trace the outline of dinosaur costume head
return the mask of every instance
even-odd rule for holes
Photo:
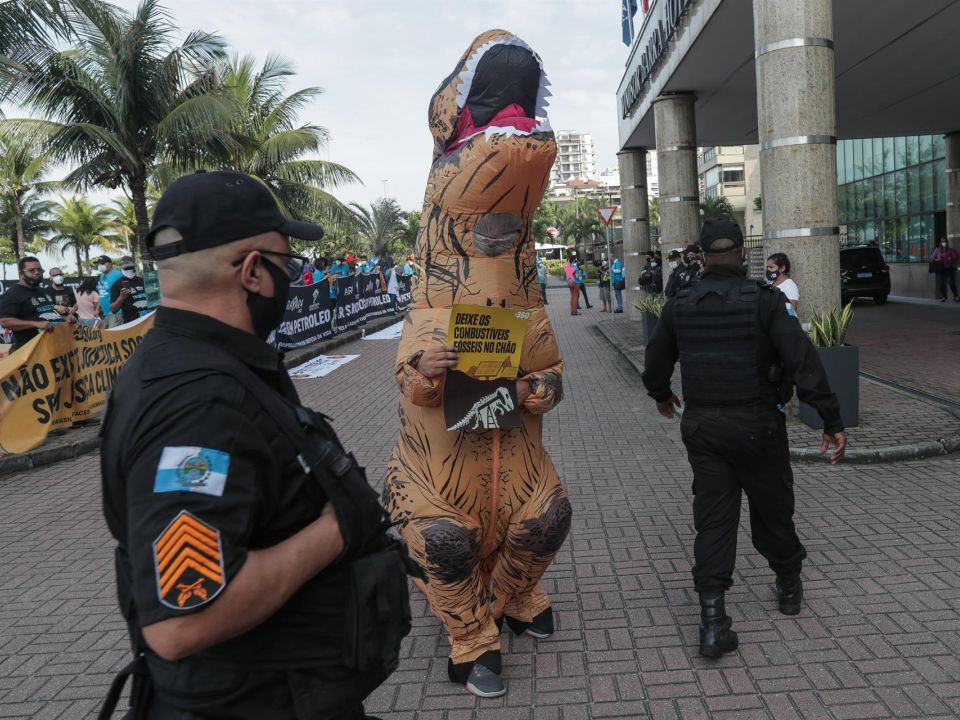
[[[429,122],[434,141],[433,161],[427,187],[417,249],[425,268],[424,282],[420,283],[414,298],[414,307],[448,307],[458,302],[524,308],[541,305],[530,222],[545,189],[556,152],[554,135],[545,116],[549,87],[539,56],[521,39],[504,30],[491,30],[477,37],[429,102]]]

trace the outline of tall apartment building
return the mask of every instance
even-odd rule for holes
[[[754,145],[748,146],[721,146],[701,147],[698,152],[698,171],[701,200],[726,197],[733,207],[737,220],[745,235],[758,234],[762,232],[762,212],[754,206],[754,198],[760,196],[759,160],[758,147]]]
[[[560,131],[555,134],[558,150],[557,156],[551,176],[551,184],[556,187],[564,185],[571,180],[595,180],[596,176],[593,139],[591,135],[575,131]]]

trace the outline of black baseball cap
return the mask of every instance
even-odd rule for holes
[[[727,219],[706,219],[703,224],[701,232],[700,243],[704,253],[717,252],[726,252],[744,246],[744,240],[741,229],[737,223]],[[720,248],[712,249],[715,244],[721,244]],[[732,241],[732,245],[727,242],[719,243],[723,241]]]
[[[694,254],[701,254],[701,247],[696,244],[691,244],[686,247],[684,251],[684,255],[693,253]]]
[[[97,258],[97,263],[100,264],[112,263],[112,261],[110,257],[106,255],[102,255]]]
[[[165,191],[155,207],[151,230],[146,239],[147,246],[153,258],[159,260],[219,246],[238,240],[273,231],[295,238],[317,242],[325,236],[322,228],[314,224],[290,219],[284,216],[269,189],[259,180],[243,173],[227,171],[200,171],[180,178]],[[165,228],[174,228],[183,238],[179,241],[154,248],[153,243],[156,233]]]

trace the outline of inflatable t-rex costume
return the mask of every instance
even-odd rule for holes
[[[552,632],[551,602],[538,582],[568,534],[572,511],[566,492],[542,443],[542,415],[554,407],[562,397],[562,359],[542,302],[530,221],[545,189],[556,152],[555,137],[545,118],[547,84],[539,58],[520,38],[500,29],[479,35],[431,99],[428,118],[435,146],[416,249],[424,268],[404,327],[395,372],[402,392],[399,411],[401,430],[387,474],[383,501],[429,579],[423,590],[448,633],[452,647],[449,668],[452,681],[463,683],[475,661],[483,654],[499,675],[499,626],[504,617],[515,632],[527,631],[537,617]],[[451,306],[458,303],[528,309],[532,311],[522,350],[519,378],[530,382],[531,393],[522,404],[521,428],[447,432],[441,405],[445,376],[428,379],[410,364],[417,352],[446,341]]]

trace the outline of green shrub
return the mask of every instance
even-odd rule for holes
[[[811,327],[809,334],[812,342],[819,347],[839,347],[844,345],[846,335],[852,319],[852,303],[843,308],[835,308],[831,311],[825,311],[814,315],[811,321]]]
[[[648,313],[658,318],[661,316],[665,303],[664,298],[658,294],[644,294],[635,305],[635,308],[643,312]]]

